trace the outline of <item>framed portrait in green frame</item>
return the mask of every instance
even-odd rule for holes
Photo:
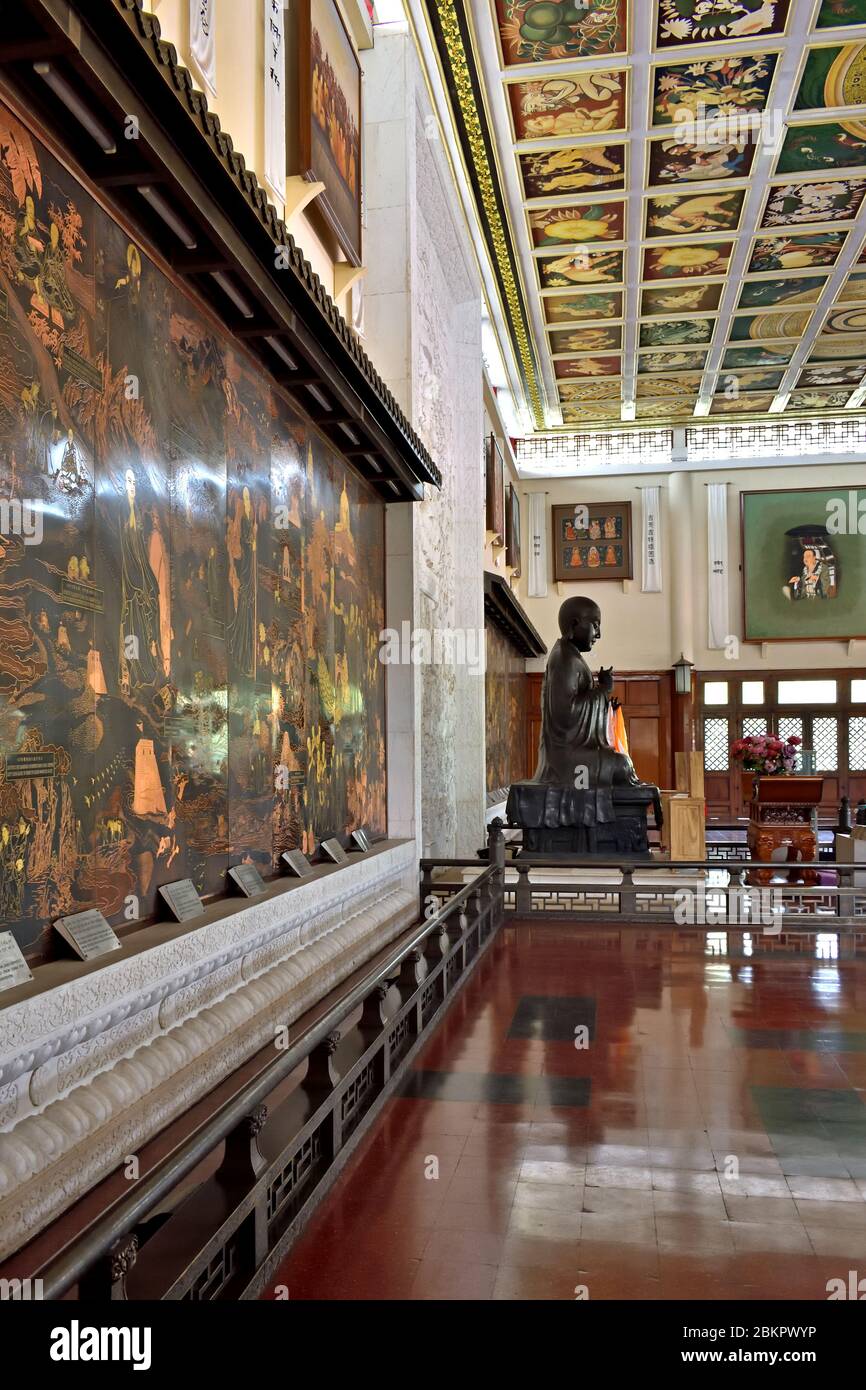
[[[743,599],[743,633],[745,642],[849,640],[866,636],[866,490],[842,485],[835,488],[813,488],[742,493],[740,498]]]

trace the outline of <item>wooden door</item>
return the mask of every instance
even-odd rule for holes
[[[622,705],[630,753],[639,777],[662,788],[673,788],[673,772],[670,684],[669,672],[621,675],[615,682],[614,693]],[[541,692],[543,677],[542,673],[527,673],[527,778],[533,777],[536,769],[541,726]]]
[[[637,772],[642,780],[667,789],[674,788],[673,770],[670,677],[669,672],[618,675],[613,693],[621,702],[630,753]]]

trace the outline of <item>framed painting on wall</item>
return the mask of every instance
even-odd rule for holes
[[[521,573],[520,524],[520,502],[515,488],[512,484],[509,489],[506,501],[506,566],[512,569],[514,576],[519,577]]]
[[[338,8],[332,0],[299,0],[293,37],[296,66],[297,109],[291,115],[288,146],[294,173],[326,185],[314,203],[334,232],[344,254],[353,265],[360,265],[362,248],[361,207],[362,153],[361,66]]]
[[[553,527],[554,577],[557,582],[583,582],[591,580],[619,580],[633,578],[631,502],[562,505],[552,507]]]
[[[866,636],[866,521],[866,494],[841,486],[830,489],[779,490],[741,493],[741,542],[743,589],[743,635],[746,642],[848,640]]]
[[[502,546],[506,539],[505,494],[504,481],[504,457],[496,437],[491,433],[487,440],[485,467],[486,479],[486,529],[489,537],[495,546]]]

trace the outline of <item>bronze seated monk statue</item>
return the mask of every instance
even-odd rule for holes
[[[541,701],[542,724],[537,767],[533,781],[513,784],[508,795],[509,822],[523,827],[525,849],[538,853],[649,854],[645,811],[652,804],[657,825],[662,824],[658,788],[640,781],[630,757],[611,746],[607,730],[609,705],[614,683],[611,668],[601,668],[595,681],[583,654],[589,652],[601,634],[601,611],[589,597],[573,597],[561,605],[558,618],[561,635],[550,653],[543,681]]]

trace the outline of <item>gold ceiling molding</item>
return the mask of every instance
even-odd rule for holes
[[[475,101],[462,35],[453,0],[434,0],[450,67],[450,73],[471,152],[475,176],[490,234],[514,338],[517,347],[528,392],[536,429],[546,430],[545,412],[527,325],[507,236],[496,197],[496,190]]]

